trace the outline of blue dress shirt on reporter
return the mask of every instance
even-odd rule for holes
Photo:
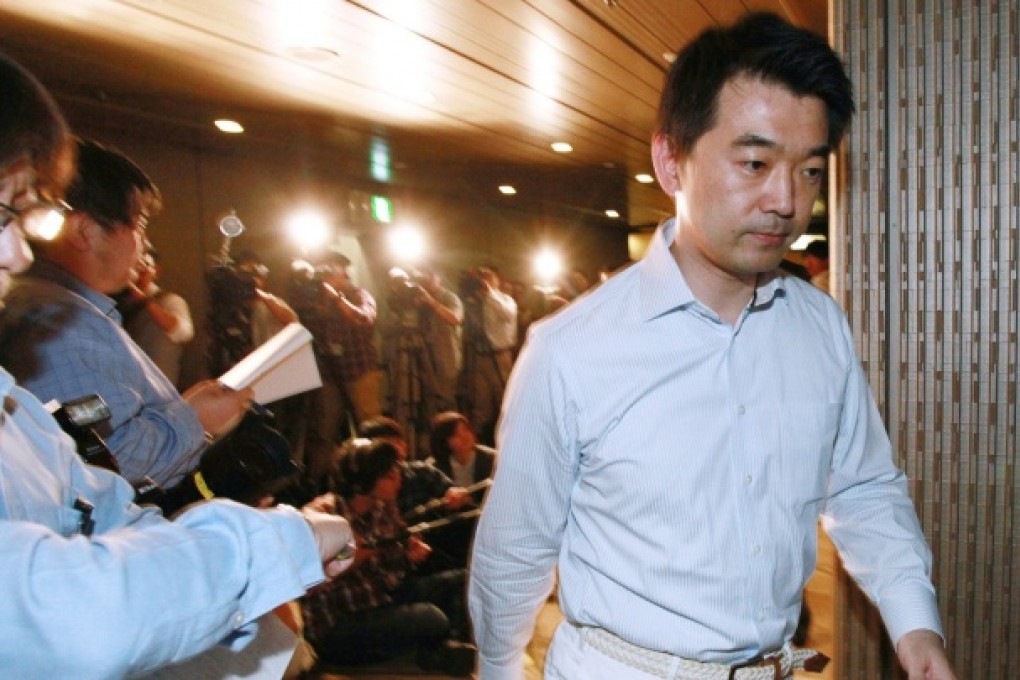
[[[0,667],[0,676],[22,680],[64,678],[86,679],[131,677],[193,656],[228,638],[233,647],[243,646],[253,631],[254,620],[324,579],[318,550],[306,520],[291,507],[260,511],[224,500],[197,505],[170,523],[156,511],[132,505],[134,490],[119,475],[81,463],[72,443],[41,404],[0,368]],[[82,513],[74,507],[79,498],[94,506],[92,538],[80,534]]]
[[[761,282],[754,299],[733,327],[694,298],[669,250],[676,228],[671,220],[657,231],[646,258],[534,328],[509,384],[499,434],[500,463],[475,540],[469,597],[484,679],[521,677],[522,655],[537,613],[553,584],[553,566],[559,564],[559,603],[568,622],[603,628],[634,644],[698,661],[732,663],[777,650],[795,631],[803,588],[815,566],[817,521],[820,514],[850,573],[877,605],[894,642],[913,628],[941,629],[930,573],[931,559],[901,472],[892,464],[890,444],[857,357],[845,316],[830,297],[799,280],[776,278]]]
[[[204,431],[193,408],[183,400],[176,388],[124,330],[113,299],[90,288],[66,270],[41,257],[23,274],[17,276],[5,300],[6,307],[0,314],[0,363],[12,372],[20,385],[31,391],[42,402],[54,400],[62,403],[97,392],[107,402],[112,414],[108,430],[100,431],[128,480],[139,481],[147,475],[166,488],[176,483],[198,463],[198,455],[205,447]]]

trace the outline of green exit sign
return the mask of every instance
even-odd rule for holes
[[[393,218],[392,201],[386,197],[373,195],[371,198],[371,211],[373,219],[378,222],[387,223],[391,223]]]

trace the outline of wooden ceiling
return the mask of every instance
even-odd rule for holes
[[[655,224],[672,209],[657,187],[638,184],[633,175],[651,171],[648,143],[668,56],[706,26],[729,22],[747,10],[769,9],[824,36],[827,22],[827,0],[4,0],[0,5],[0,49],[24,63],[51,88],[74,121],[75,112],[148,127],[153,134],[186,135],[193,143],[228,144],[212,127],[213,118],[230,117],[246,126],[245,140],[287,149],[299,145],[316,153],[368,158],[374,138],[388,145],[395,183],[425,186],[467,174],[496,182],[503,176],[544,178],[546,199],[581,210],[605,210],[587,183],[593,171],[614,173],[624,183],[627,205],[619,207],[621,226],[640,227]],[[569,141],[574,152],[558,155],[549,148],[553,141]]]

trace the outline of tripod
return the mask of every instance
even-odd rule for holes
[[[391,383],[393,391],[393,417],[404,426],[409,450],[408,455],[411,460],[416,457],[418,434],[427,432],[436,397],[434,362],[431,350],[419,328],[398,328],[391,366]]]

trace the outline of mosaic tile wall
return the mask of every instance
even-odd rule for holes
[[[842,154],[840,175],[834,178],[833,246],[835,294],[847,310],[870,381],[887,421],[898,461],[911,477],[911,493],[935,557],[935,579],[951,657],[961,678],[1020,679],[1020,525],[1018,455],[1018,342],[1020,242],[1020,1],[1010,0],[832,0],[834,44],[850,66],[860,109]],[[872,608],[852,586],[841,581],[837,608],[842,646],[837,652],[841,679],[895,678],[893,658]]]

